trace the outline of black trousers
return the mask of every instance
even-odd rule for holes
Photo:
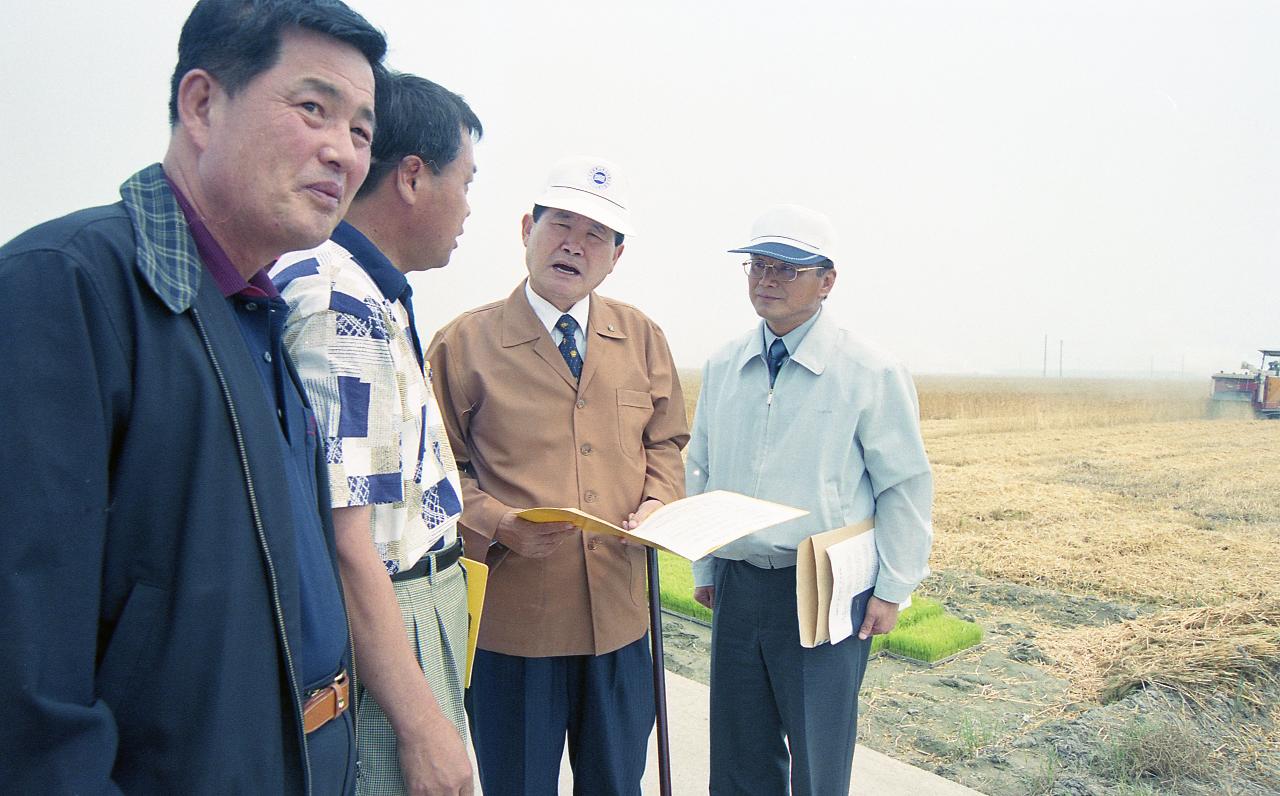
[[[761,569],[743,561],[718,561],[713,622],[710,701],[710,793],[729,796],[794,794],[798,796],[848,794],[856,735],[857,701],[872,641],[856,638],[872,590],[853,597],[852,615],[855,634],[836,645],[828,643],[814,648],[801,647],[796,609],[796,568]]]
[[[466,702],[483,791],[488,796],[556,796],[560,766],[567,737],[575,794],[586,796],[641,796],[640,783],[646,763],[649,736],[655,721],[651,652],[647,635],[615,651],[597,656],[517,657],[477,649]]]

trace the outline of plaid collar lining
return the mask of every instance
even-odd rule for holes
[[[161,164],[155,163],[132,176],[119,188],[124,205],[131,218],[135,233],[137,267],[148,284],[167,307],[175,313],[185,312],[193,303],[197,294],[203,268],[197,249],[182,212],[167,182]]]

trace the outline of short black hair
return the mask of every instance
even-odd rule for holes
[[[376,73],[387,50],[386,37],[359,14],[339,0],[199,0],[183,25],[178,47],[178,61],[172,77],[169,104],[170,125],[178,123],[177,98],[180,81],[191,70],[202,69],[213,75],[229,95],[233,95],[275,64],[278,59],[283,32],[294,27],[314,31],[354,47],[365,56]]]
[[[547,208],[544,206],[534,204],[531,215],[534,222],[536,223],[542,214]],[[615,247],[620,246],[623,244],[625,236],[624,234],[615,230]]]
[[[412,74],[383,70],[375,75],[375,114],[377,125],[372,145],[369,173],[357,194],[357,198],[371,194],[386,175],[394,170],[405,157],[417,154],[437,174],[456,159],[461,149],[463,128],[477,141],[483,136],[481,121],[462,97],[429,80]]]

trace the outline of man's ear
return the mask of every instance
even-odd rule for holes
[[[625,244],[621,244],[616,246],[613,252],[611,261],[608,270],[606,271],[606,275],[610,275],[616,267],[617,263],[623,252]]]
[[[522,241],[526,247],[534,224],[532,214],[528,213],[521,218],[521,231]]]
[[[399,196],[405,203],[411,205],[416,204],[420,195],[418,191],[420,182],[428,177],[426,165],[419,156],[411,154],[402,158],[397,167],[396,174],[396,185]]]
[[[198,148],[202,150],[206,147],[209,139],[209,132],[216,120],[216,101],[225,96],[225,92],[215,78],[204,69],[194,69],[189,71],[181,78],[177,93],[177,104],[178,122],[186,131]]]
[[[837,275],[835,268],[832,267],[822,274],[822,282],[820,286],[820,296],[825,299],[832,289],[835,283]]]

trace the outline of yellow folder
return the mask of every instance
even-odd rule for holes
[[[630,531],[575,508],[537,507],[518,512],[517,517],[534,522],[568,522],[587,533],[618,536],[633,542],[666,551],[690,560],[696,560],[729,543],[750,533],[805,515],[807,511],[727,491],[716,490],[674,501],[657,509],[637,528]]]
[[[874,516],[859,523],[814,535],[804,540],[797,549],[796,589],[797,593],[797,613],[802,647],[812,648],[829,640],[829,619],[833,580],[833,569],[826,549],[840,542],[871,530],[874,526]]]
[[[466,576],[469,625],[466,651],[464,687],[470,687],[473,664],[484,603],[484,597],[487,585],[489,567],[483,563],[464,557],[461,560]]]

